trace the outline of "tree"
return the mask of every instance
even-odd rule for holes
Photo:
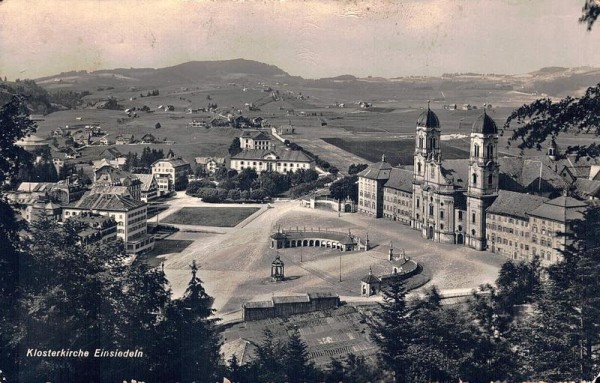
[[[235,137],[230,145],[228,149],[228,152],[230,156],[234,156],[241,152],[242,150],[239,137]]]
[[[348,174],[351,175],[357,174],[369,167],[368,166],[367,164],[351,164],[348,169]]]
[[[595,0],[586,0],[586,1],[582,10],[582,15],[579,20],[582,23],[587,23],[587,30],[591,30],[598,17],[600,16],[600,4]]]
[[[258,371],[259,382],[281,382],[285,381],[285,369],[282,356],[284,349],[282,345],[274,340],[272,332],[268,328],[264,330],[264,340],[257,348],[256,355],[256,359],[253,363],[256,367]]]
[[[555,139],[560,133],[571,132],[589,132],[600,135],[600,117],[597,112],[600,107],[600,84],[588,88],[583,97],[567,97],[555,102],[549,98],[537,100],[530,104],[521,106],[511,114],[504,125],[504,130],[514,126],[515,128],[509,140],[509,146],[512,142],[519,141],[518,147],[522,149],[527,148],[541,148],[543,142],[550,137]],[[596,0],[586,0],[579,21],[588,25],[586,29],[591,30],[600,14],[600,3]],[[588,156],[595,157],[600,156],[600,145],[594,143],[587,145],[578,145],[567,148],[567,153],[576,153],[577,159]]]
[[[284,370],[286,375],[286,382],[295,383],[309,382],[316,381],[317,376],[317,371],[311,361],[310,363],[306,344],[302,340],[298,331],[296,330],[292,332],[284,349],[284,359],[286,362],[284,366]]]
[[[257,179],[259,177],[258,176],[255,170],[251,168],[244,168],[237,176],[237,180],[239,183],[239,188],[242,190],[249,190],[252,186],[253,181]]]
[[[373,340],[379,348],[378,357],[379,363],[386,369],[392,371],[396,382],[407,382],[409,377],[408,374],[410,365],[406,357],[408,346],[407,342],[410,337],[410,329],[407,321],[409,313],[405,299],[406,291],[403,285],[399,284],[393,284],[387,289],[382,290],[384,302],[380,304],[379,310],[374,315],[374,321],[371,326]]]
[[[358,202],[358,184],[357,186],[358,177],[355,175],[351,176],[347,176],[339,180],[334,182],[330,187],[330,193],[331,197],[340,200],[350,197],[353,201]]]
[[[19,339],[20,327],[15,325],[20,323],[18,307],[20,285],[22,270],[20,259],[22,250],[18,232],[23,228],[19,222],[12,207],[0,191],[0,243],[3,243],[0,247],[0,359],[6,362],[2,368],[10,381],[17,381],[17,349],[14,341]],[[15,145],[16,141],[35,131],[35,126],[28,116],[28,112],[22,97],[12,95],[8,102],[0,107],[0,126],[2,130],[0,137],[0,182],[15,180],[20,166],[28,159],[23,149]]]
[[[163,126],[159,123],[161,122],[157,122],[154,127],[156,128],[154,129],[159,129]]]

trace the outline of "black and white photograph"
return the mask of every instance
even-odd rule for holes
[[[600,0],[0,0],[0,383],[249,383],[600,382],[600,39]]]

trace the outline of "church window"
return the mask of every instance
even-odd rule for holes
[[[461,220],[463,219],[463,213],[464,212],[460,211],[458,213],[458,219]]]
[[[440,226],[440,230],[443,230],[444,229],[444,225],[442,223]]]
[[[417,163],[417,168],[418,174],[422,174],[421,173],[422,166],[420,162]]]
[[[493,176],[494,175],[490,174],[488,176],[488,185],[492,185],[493,183]]]
[[[479,157],[479,153],[480,153],[479,149],[479,145],[478,144],[474,144],[474,153],[473,153],[475,157]]]
[[[422,149],[423,147],[423,137],[419,137],[419,141],[418,145],[419,149]]]
[[[474,211],[472,214],[472,223],[476,223],[476,214]]]
[[[473,185],[477,185],[477,174],[473,173],[472,176],[472,181]]]
[[[488,159],[492,159],[493,157],[493,145],[491,144],[489,144],[487,148],[487,157]]]
[[[476,235],[476,231],[474,228],[471,233],[473,237],[474,236]]]
[[[431,203],[429,206],[429,215],[433,215],[434,213],[434,207]]]
[[[419,208],[420,206],[420,201],[417,197],[416,203],[416,207]]]
[[[444,219],[444,212],[442,209],[440,212],[440,218],[443,219]]]

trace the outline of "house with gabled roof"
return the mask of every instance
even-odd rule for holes
[[[210,175],[214,174],[217,169],[225,165],[225,158],[221,157],[195,157],[195,163],[200,166]]]
[[[191,167],[188,162],[179,157],[180,158],[165,158],[155,161],[151,166],[152,174],[155,178],[158,185],[158,195],[161,196],[168,194],[173,191],[182,190],[187,179],[188,174],[191,174]]]

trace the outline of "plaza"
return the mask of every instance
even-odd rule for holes
[[[309,291],[329,291],[338,295],[346,302],[376,302],[381,296],[366,298],[360,296],[360,281],[371,269],[375,275],[390,273],[388,254],[391,243],[396,254],[403,252],[424,267],[423,273],[429,275],[431,280],[423,287],[435,285],[442,290],[471,290],[482,284],[495,282],[500,265],[506,260],[503,256],[448,244],[442,244],[423,240],[419,233],[406,226],[384,220],[376,220],[364,215],[345,213],[302,207],[299,200],[274,202],[269,209],[264,205],[256,205],[261,209],[232,228],[185,225],[176,225],[181,229],[169,239],[184,239],[192,242],[185,248],[176,253],[167,253],[159,256],[175,297],[182,295],[190,278],[189,266],[195,259],[200,268],[199,275],[208,294],[215,298],[213,307],[217,310],[216,315],[225,321],[240,320],[242,316],[242,303],[249,301],[267,300],[274,296],[304,294]],[[328,228],[362,237],[369,236],[370,250],[343,251],[322,247],[301,247],[278,249],[271,249],[271,236],[279,227],[294,228]],[[171,207],[160,214],[159,220],[164,218],[183,207],[194,206],[204,206],[202,202],[179,193],[170,203]],[[271,263],[278,253],[285,264],[286,280],[276,283],[271,282],[270,273]],[[221,205],[230,209],[232,205]]]

